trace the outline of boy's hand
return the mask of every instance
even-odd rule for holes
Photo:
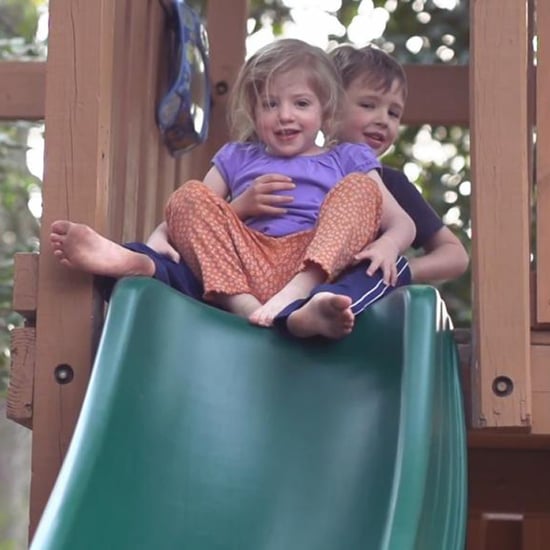
[[[371,243],[355,256],[355,264],[370,258],[371,262],[366,272],[371,277],[378,269],[382,269],[383,278],[384,282],[392,286],[396,285],[397,279],[397,274],[396,261],[399,254],[399,249],[395,242],[390,237],[382,236]]]
[[[292,201],[294,197],[286,195],[273,194],[277,191],[283,191],[292,189],[296,186],[289,177],[279,174],[266,174],[257,178],[247,190],[233,200],[230,204],[238,217],[242,220],[252,217],[267,216],[265,215],[275,216],[285,214],[287,211],[284,205]]]
[[[163,224],[156,228],[147,240],[146,245],[158,253],[168,257],[178,264],[180,260],[180,255],[176,249],[170,244],[166,230],[166,226]]]

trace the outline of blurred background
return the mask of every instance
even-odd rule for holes
[[[373,42],[405,64],[468,64],[468,0],[250,0],[247,46],[247,55],[279,36],[297,37],[325,49],[341,41],[362,45]],[[41,212],[44,124],[24,121],[0,122],[0,550],[21,550],[27,547],[28,501],[30,474],[31,431],[7,420],[5,403],[10,361],[9,341],[11,328],[21,325],[22,319],[10,310],[13,284],[13,257],[16,252],[39,251],[38,236]],[[383,159],[384,163],[402,169],[444,220],[470,250],[471,231],[470,212],[469,135],[468,128],[424,125],[403,128],[399,140]],[[48,0],[0,0],[0,60],[37,61],[47,58]],[[469,327],[471,319],[470,277],[468,273],[456,281],[442,284],[440,288],[456,327]],[[188,1],[201,13],[205,13],[206,0]]]

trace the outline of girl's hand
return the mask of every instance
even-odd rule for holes
[[[166,224],[163,222],[157,227],[149,237],[145,244],[158,253],[168,257],[174,262],[179,263],[180,259],[180,255],[174,247],[170,243],[168,237]]]
[[[366,272],[371,277],[378,269],[382,269],[383,281],[389,285],[394,286],[397,281],[397,274],[396,261],[399,254],[399,249],[396,243],[389,237],[383,235],[368,245],[360,252],[355,257],[355,263],[361,262],[370,258],[371,262]]]
[[[242,220],[252,217],[284,215],[288,210],[283,206],[293,201],[293,196],[275,194],[273,192],[294,189],[295,185],[289,177],[279,174],[266,174],[258,177],[248,189],[237,197],[230,203],[237,216]]]

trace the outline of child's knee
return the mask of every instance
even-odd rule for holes
[[[366,173],[359,172],[355,172],[345,176],[338,185],[342,192],[349,196],[354,203],[366,205],[367,204],[372,208],[376,210],[381,209],[383,200],[381,191],[377,182]]]
[[[175,191],[170,196],[166,205],[165,212],[165,216],[168,221],[175,216],[189,217],[204,205],[207,200],[207,196],[211,192],[209,188],[201,182],[196,180],[190,180],[182,185]]]

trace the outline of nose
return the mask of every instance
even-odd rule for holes
[[[385,127],[388,125],[389,117],[387,111],[384,109],[377,109],[375,117],[375,123],[380,126]]]
[[[294,116],[294,111],[291,105],[287,103],[283,103],[279,106],[278,113],[278,117],[280,121],[284,121],[284,122],[288,121],[293,120]]]

